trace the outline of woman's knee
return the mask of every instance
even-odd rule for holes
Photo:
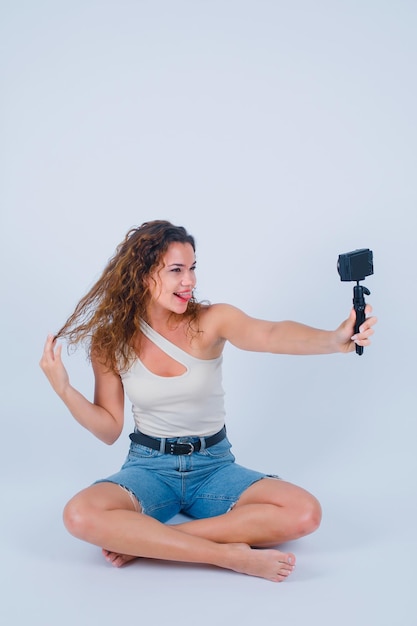
[[[64,525],[70,533],[78,538],[87,540],[96,529],[103,515],[109,511],[119,509],[140,512],[141,508],[138,502],[131,492],[119,485],[108,482],[102,482],[89,487],[73,497],[64,508],[63,515]]]
[[[63,521],[68,532],[78,538],[83,539],[88,533],[88,529],[91,524],[92,512],[91,508],[80,496],[76,496],[70,500],[65,507],[63,513]]]
[[[305,498],[300,507],[297,518],[297,533],[299,537],[310,534],[319,528],[322,517],[322,509],[318,500],[310,494]]]

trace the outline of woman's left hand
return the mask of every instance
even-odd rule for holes
[[[336,338],[340,352],[350,352],[354,350],[356,345],[364,347],[369,346],[371,342],[370,338],[374,333],[373,326],[377,323],[377,318],[374,316],[370,316],[372,309],[371,305],[367,304],[365,308],[365,312],[366,318],[359,328],[359,332],[355,334],[356,311],[352,308],[349,318],[342,323],[336,331]]]

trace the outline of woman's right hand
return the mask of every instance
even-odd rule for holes
[[[65,404],[75,419],[84,427],[102,441],[110,445],[119,437],[123,429],[124,411],[124,390],[120,377],[109,371],[107,367],[92,359],[95,379],[95,399],[92,403],[81,393],[71,386],[68,374],[61,357],[62,345],[58,344],[52,335],[48,335],[44,348],[44,351],[39,364],[54,390]]]
[[[62,345],[57,343],[53,335],[48,335],[44,348],[43,354],[39,364],[49,381],[54,390],[59,396],[63,395],[66,389],[70,386],[68,374],[61,357]]]

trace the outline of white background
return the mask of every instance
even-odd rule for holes
[[[413,0],[293,0],[147,0],[0,1],[1,93],[0,185],[1,219],[2,423],[1,608],[5,624],[112,624],[129,620],[176,624],[191,620],[206,624],[253,619],[291,624],[414,626],[416,622],[416,391],[415,378],[416,308],[415,275],[417,6]],[[294,320],[333,329],[349,314],[353,283],[341,283],[336,268],[338,254],[366,246],[374,251],[375,274],[365,281],[379,323],[373,344],[362,356],[289,357],[243,353],[227,347],[224,372],[229,433],[238,462],[277,474],[314,492],[322,502],[325,517],[318,533],[288,546],[298,556],[298,571],[283,586],[206,567],[139,561],[118,571],[104,563],[99,550],[69,537],[61,522],[61,509],[74,492],[118,468],[126,453],[131,422],[129,406],[124,436],[110,449],[79,427],[52,391],[38,366],[46,333],[57,330],[95,279],[128,229],[150,219],[167,219],[187,227],[197,240],[199,298],[232,303],[257,317]],[[91,399],[93,378],[82,351],[65,358],[74,384]]]

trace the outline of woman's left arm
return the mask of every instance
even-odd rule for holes
[[[271,322],[250,317],[240,310],[232,306],[224,304],[220,304],[213,307],[218,327],[218,331],[221,337],[241,349],[252,351],[294,355],[303,355],[326,354],[341,352],[350,352],[354,350],[356,344],[365,347],[370,345],[370,337],[374,332],[373,327],[377,320],[375,316],[369,316],[373,308],[368,304],[365,310],[366,318],[356,335],[354,333],[356,314],[353,308],[347,319],[335,330],[331,331],[319,329],[293,321]]]

